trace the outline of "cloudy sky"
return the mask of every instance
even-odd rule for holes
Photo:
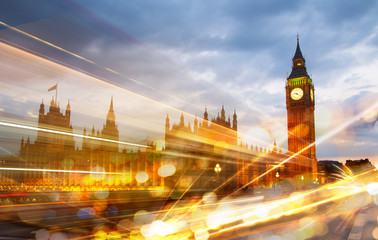
[[[101,129],[113,95],[115,103],[115,111],[122,140],[138,142],[148,139],[159,140],[163,136],[166,113],[171,119],[171,123],[178,122],[181,111],[185,111],[186,123],[196,115],[203,116],[204,107],[208,108],[210,117],[214,117],[224,104],[228,116],[236,109],[239,122],[239,135],[243,141],[253,142],[252,137],[264,140],[267,147],[275,138],[281,147],[287,148],[285,93],[285,80],[291,69],[291,59],[295,51],[297,32],[308,70],[315,84],[317,153],[318,159],[334,159],[338,160],[368,158],[378,163],[378,126],[377,122],[378,78],[378,3],[371,1],[312,1],[125,1],[120,0],[106,1],[89,0],[73,1],[2,1],[0,11],[0,70],[1,74],[0,91],[2,121],[24,121],[35,124],[41,98],[48,104],[54,94],[46,90],[58,82],[58,97],[62,111],[69,100],[72,108],[72,124],[78,133],[85,128]],[[3,139],[18,138],[33,134],[28,132],[15,132],[2,127]],[[2,141],[2,153],[17,151],[6,141]]]

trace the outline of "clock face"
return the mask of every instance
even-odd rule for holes
[[[303,90],[300,88],[295,88],[291,91],[290,95],[293,100],[298,100],[302,98],[303,94]]]
[[[313,89],[310,89],[310,95],[312,102],[314,100],[314,96]]]

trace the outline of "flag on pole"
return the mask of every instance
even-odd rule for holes
[[[54,85],[54,86],[48,89],[48,91],[57,90],[57,84]]]

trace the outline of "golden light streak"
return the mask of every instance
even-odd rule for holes
[[[81,56],[64,49],[58,46],[44,40],[35,36],[25,32],[17,28],[11,26],[1,21],[0,20],[0,24],[8,28],[21,34],[29,37],[40,42],[64,52],[69,54],[75,57],[83,60],[90,63],[95,64],[94,62],[85,58]]]
[[[348,178],[352,179],[352,177],[350,177],[347,173],[346,175],[345,171],[338,166],[334,164],[331,164],[343,172]]]
[[[297,156],[304,151],[315,145],[321,144],[322,143],[333,136],[340,132],[355,122],[359,120],[362,116],[378,107],[378,100],[377,102],[368,108],[358,114],[352,118],[348,121],[345,122],[331,131],[323,135],[317,140],[314,142],[310,144],[282,162],[268,170],[264,173],[249,182],[242,187],[236,190],[237,191],[250,184],[254,182],[281,166],[285,163],[289,161],[293,158]]]
[[[194,184],[201,176],[203,174],[204,170],[203,171],[202,169],[201,174],[199,174],[195,180],[188,186],[179,198],[166,213],[162,219],[163,222],[166,217],[177,204],[184,196]]]
[[[64,135],[77,137],[96,140],[107,142],[116,143],[124,145],[140,147],[146,148],[150,148],[150,146],[126,142],[113,140],[104,138],[100,138],[91,136],[82,135],[80,134],[70,133],[59,131],[41,128],[23,125],[10,123],[4,122],[0,122],[0,126],[4,126],[18,128],[30,130],[42,131],[45,132],[59,134]]]
[[[19,29],[11,26],[7,24],[4,22],[0,21],[0,24],[14,31],[29,37],[40,42],[64,52],[83,60],[87,62],[103,68],[106,70],[116,74],[121,75],[120,73],[116,71],[109,68],[103,67],[96,63],[79,55],[69,51],[51,43]],[[147,85],[142,82],[139,81],[132,78],[127,78],[127,79],[136,83],[144,86],[149,88],[153,90],[157,90],[156,89]],[[169,96],[176,100],[183,101],[183,100],[177,98],[172,96]],[[91,76],[94,74],[92,74],[85,71],[84,72],[89,75]],[[95,75],[96,78],[101,79],[101,78]],[[75,69],[71,66],[70,65],[71,69]],[[28,50],[35,53],[35,51]],[[21,48],[26,49],[25,47],[21,47]],[[180,110],[173,108],[178,111]],[[10,41],[2,40],[8,42]],[[15,44],[18,46],[20,45]],[[161,104],[163,103],[158,102]],[[193,117],[193,114],[189,114],[192,115]],[[47,57],[45,58],[50,58],[48,57]]]
[[[230,227],[222,229],[216,232],[209,234],[213,235],[217,234],[236,229],[237,228],[249,226],[260,222],[269,221],[269,220],[281,217],[283,215],[289,215],[294,214],[301,211],[330,202],[360,193],[364,191],[361,187],[360,189],[353,191],[337,196],[332,197],[310,204],[291,210],[281,213],[277,214],[264,218],[252,221],[247,222]]]
[[[120,73],[116,71],[109,68],[105,68],[105,69],[114,73],[120,75]]]
[[[79,173],[96,174],[100,174],[117,175],[121,175],[124,173],[106,172],[101,172],[89,171],[71,170],[66,170],[48,169],[43,169],[25,168],[12,168],[0,167],[0,170],[4,170],[21,171],[29,171],[48,172],[54,172],[73,173]]]

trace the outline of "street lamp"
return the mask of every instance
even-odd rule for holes
[[[276,181],[275,188],[278,184],[279,176],[279,172],[276,172],[276,176],[275,174],[276,178]]]
[[[214,169],[214,170],[217,174],[218,175],[221,171],[222,170],[220,166],[221,165],[217,163]]]

